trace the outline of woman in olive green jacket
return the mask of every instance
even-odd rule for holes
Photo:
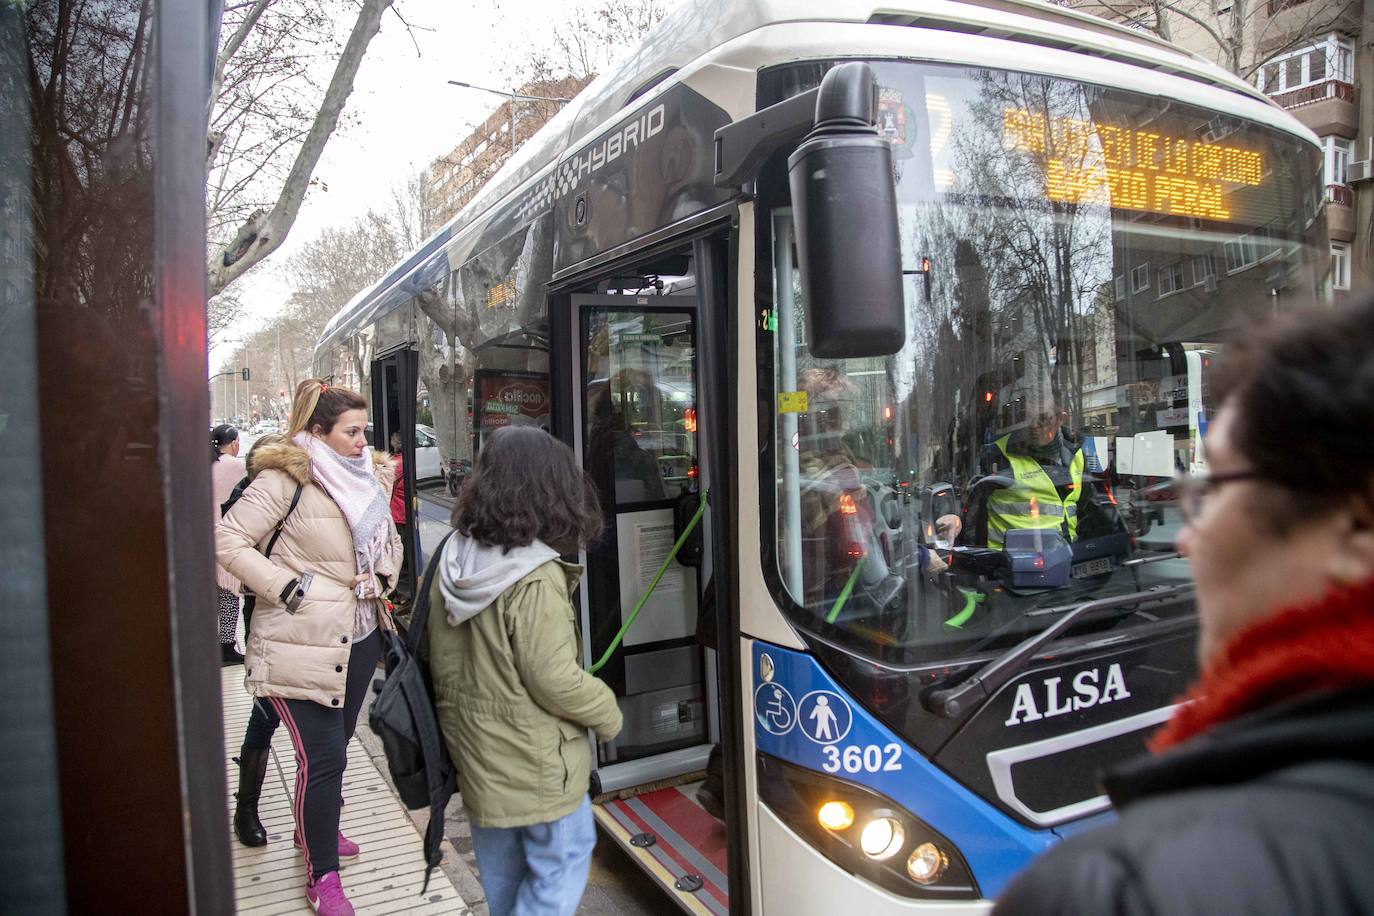
[[[573,553],[600,531],[601,515],[593,484],[577,466],[571,450],[537,428],[499,429],[487,442],[463,488],[452,520],[457,531],[434,562],[441,563],[432,588],[427,647],[440,725],[459,770],[464,805],[469,815],[479,870],[492,916],[514,913],[573,914],[585,886],[595,837],[588,794],[591,753],[587,730],[606,742],[619,733],[623,719],[612,690],[583,669],[572,600],[581,569],[558,558]]]

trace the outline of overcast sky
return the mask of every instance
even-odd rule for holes
[[[470,4],[451,0],[397,0],[397,8],[415,28],[409,32],[393,12],[388,11],[360,69],[345,110],[354,117],[352,126],[331,138],[314,173],[329,189],[311,188],[288,238],[274,254],[234,285],[247,305],[245,316],[211,348],[211,373],[230,357],[237,339],[259,327],[282,306],[287,292],[278,270],[292,253],[326,227],[344,224],[369,209],[388,205],[392,187],[451,149],[502,102],[496,95],[447,85],[448,78],[504,90],[504,75],[528,44],[547,45],[554,25],[568,19],[573,4],[565,0],[476,0]],[[328,82],[328,70],[320,79],[321,86]]]

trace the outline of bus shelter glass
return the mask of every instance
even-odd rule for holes
[[[873,62],[880,86],[880,132],[892,143],[903,251],[907,336],[899,354],[885,358],[826,360],[810,356],[790,212],[775,174],[770,224],[775,313],[766,321],[773,343],[777,574],[798,623],[875,658],[912,665],[1012,643],[1055,617],[1030,611],[1190,581],[1188,563],[1174,554],[1182,522],[1171,492],[1174,475],[1207,466],[1202,437],[1213,411],[1207,375],[1228,334],[1273,313],[1318,302],[1326,271],[1326,225],[1319,195],[1320,152],[1288,133],[1169,100],[1040,76],[955,66]],[[764,104],[817,85],[826,65],[802,65],[764,74]],[[1184,601],[1160,614],[1191,612]],[[1117,616],[1118,628],[1144,618]]]

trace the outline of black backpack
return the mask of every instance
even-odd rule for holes
[[[417,594],[408,632],[381,631],[386,677],[373,687],[378,692],[369,712],[369,725],[382,741],[388,767],[399,796],[408,809],[430,808],[430,816],[424,840],[426,871],[421,894],[425,892],[432,869],[440,862],[445,807],[457,788],[457,768],[450,757],[438,724],[429,669],[416,652],[426,632],[432,582],[450,534],[442,540],[430,563]]]

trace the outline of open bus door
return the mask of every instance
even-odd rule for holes
[[[715,655],[697,638],[702,615],[716,613],[705,597],[713,568],[709,523],[700,519],[700,547],[670,559],[672,549],[710,482],[698,412],[702,403],[697,295],[643,295],[626,289],[614,294],[571,295],[574,387],[573,447],[600,492],[606,530],[586,551],[584,582],[579,595],[585,664],[615,690],[626,724],[616,740],[597,745],[593,790],[597,822],[690,912],[725,914],[729,902],[726,828],[703,808],[695,796],[721,728]]]
[[[418,386],[418,355],[415,350],[401,349],[392,351],[374,360],[370,372],[371,385],[372,445],[377,450],[389,452],[392,433],[400,433],[403,462],[402,482],[404,495],[405,521],[400,524],[405,553],[401,577],[394,594],[401,600],[413,595],[415,590],[416,557],[416,393]]]

